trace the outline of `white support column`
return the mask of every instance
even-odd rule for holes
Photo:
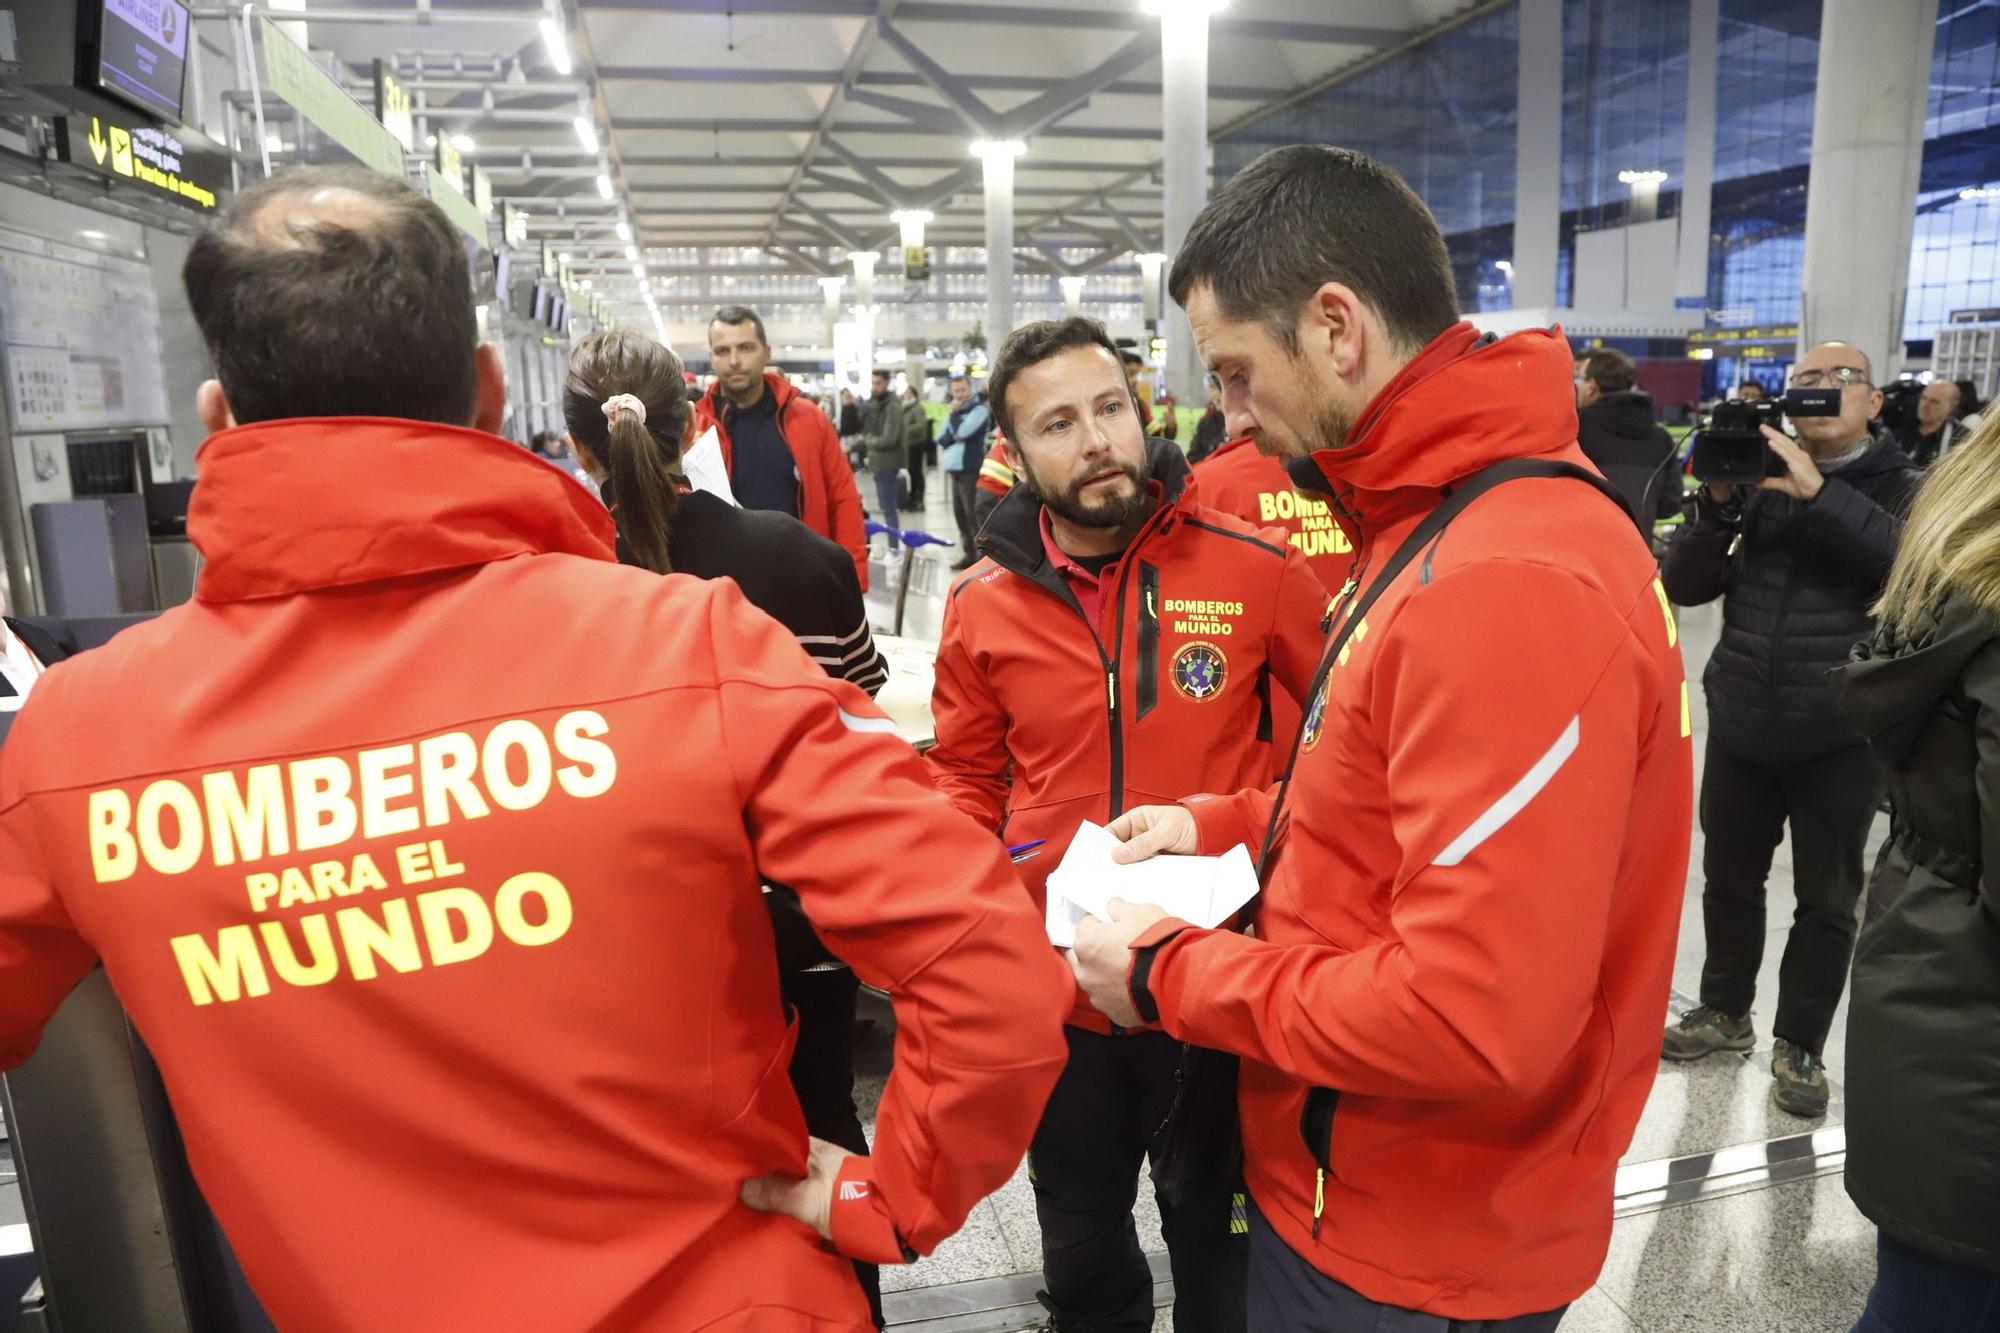
[[[928,210],[902,210],[892,214],[892,220],[899,225],[905,283],[903,305],[906,376],[910,385],[921,390],[926,368],[928,346],[926,312],[928,301],[928,281],[913,279],[912,270],[922,264],[925,227],[935,216]]]
[[[1167,257],[1163,252],[1137,254],[1135,258],[1140,267],[1142,280],[1142,316],[1149,334],[1157,333],[1164,303],[1162,287],[1163,274]]]
[[[848,257],[854,269],[857,299],[857,322],[862,334],[863,344],[860,380],[863,394],[867,392],[870,377],[874,371],[876,307],[874,303],[874,269],[879,256],[873,251],[857,251],[849,252]]]
[[[1806,217],[1800,350],[1834,338],[1860,347],[1871,359],[1877,384],[1893,381],[1902,362],[1902,326],[1938,4],[1938,0],[1910,0],[1890,7],[1875,0],[1824,0]]]
[[[818,280],[823,292],[825,323],[825,345],[831,350],[834,345],[834,329],[839,320],[845,278],[837,275],[823,277]]]
[[[987,314],[984,331],[990,360],[997,352],[1014,325],[1013,279],[1014,267],[1014,179],[1016,159],[1026,151],[1026,145],[1016,140],[977,140],[972,146],[973,154],[981,158],[984,168],[985,233],[987,257]]]
[[[1677,267],[1675,295],[1682,304],[1707,303],[1716,126],[1719,19],[1719,0],[1690,0],[1689,58]]]
[[[1207,202],[1209,178],[1208,112],[1208,46],[1210,14],[1219,6],[1216,0],[1151,0],[1147,7],[1160,12],[1162,47],[1163,193],[1163,244],[1168,254],[1177,254],[1192,224]],[[1201,402],[1204,369],[1184,313],[1177,308],[1163,314],[1168,389],[1180,403]]]
[[[1080,314],[1082,296],[1087,278],[1081,275],[1062,275],[1058,280],[1062,292],[1067,315],[1074,316]]]
[[[1514,308],[1524,309],[1556,306],[1561,204],[1562,74],[1562,0],[1519,0],[1517,153],[1512,283]]]

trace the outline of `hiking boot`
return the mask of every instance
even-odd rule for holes
[[[1747,1052],[1754,1047],[1754,1032],[1749,1018],[1732,1016],[1707,1005],[1700,1005],[1683,1016],[1680,1021],[1666,1029],[1661,1053],[1666,1060],[1691,1061],[1720,1051]]]
[[[1830,1093],[1823,1060],[1820,1056],[1780,1037],[1775,1043],[1771,1068],[1774,1079],[1773,1100],[1780,1109],[1792,1115],[1804,1118],[1816,1118],[1824,1115],[1828,1108]]]

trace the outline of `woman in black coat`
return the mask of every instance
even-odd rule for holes
[[[1849,1023],[1846,1185],[1850,1196],[1879,1229],[1878,1279],[1856,1333],[2000,1329],[2000,416],[1936,465],[1917,497],[1879,612],[1879,628],[1832,677],[1840,704],[1889,770],[1894,810],[1892,835],[1874,870],[1854,963]]]
[[[748,601],[791,631],[817,666],[873,695],[887,680],[887,664],[874,646],[853,561],[845,550],[784,513],[743,509],[688,485],[679,460],[694,439],[693,412],[681,363],[669,349],[631,329],[613,329],[586,337],[574,349],[564,390],[564,416],[571,446],[616,519],[620,560],[659,572],[735,580]],[[767,889],[784,998],[797,1013],[798,1033],[789,1071],[810,1134],[860,1154],[869,1151],[853,1098],[853,1034],[859,983],[820,943],[791,889],[771,884]],[[878,1328],[883,1324],[877,1269],[855,1264]]]

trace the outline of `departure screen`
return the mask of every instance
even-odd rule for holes
[[[102,0],[98,47],[98,86],[143,109],[175,123],[182,118],[184,76],[190,23],[188,9],[176,0]]]

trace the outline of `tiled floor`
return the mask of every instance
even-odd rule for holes
[[[1846,1199],[1837,1170],[1821,1164],[1821,1174],[1774,1184],[1749,1183],[1722,1197],[1634,1212],[1617,1220],[1600,1281],[1564,1318],[1564,1333],[1841,1333],[1852,1324],[1873,1278],[1874,1230]],[[1760,1044],[1750,1057],[1724,1056],[1690,1065],[1664,1065],[1624,1162],[1641,1164],[1693,1157],[1740,1145],[1758,1145],[1841,1123],[1845,1006],[1837,1018],[1828,1053],[1836,1094],[1827,1118],[1798,1121],[1770,1103],[1768,1067],[1778,954],[1794,905],[1788,844],[1778,850],[1766,908],[1771,942],[1753,1014]],[[917,1314],[929,1288],[1038,1271],[1040,1264],[1032,1198],[1023,1171],[975,1211],[966,1230],[919,1264],[885,1273],[891,1320]],[[1703,950],[1697,829],[1674,977],[1676,1010],[1691,1004],[1698,989]],[[1707,732],[1698,680],[1718,630],[1717,607],[1685,610],[1682,645],[1691,681],[1697,749]],[[907,602],[906,635],[935,635],[944,581],[918,577]],[[879,1027],[871,1036],[873,1070],[861,1092],[872,1107],[886,1063],[888,1033]],[[1150,1251],[1159,1250],[1157,1214],[1142,1189],[1141,1236]],[[915,525],[948,537],[955,532],[948,511],[932,505]],[[880,616],[893,594],[880,576],[871,595]],[[1032,1318],[981,1327],[1032,1328]],[[1172,1327],[1164,1309],[1155,1329]]]

